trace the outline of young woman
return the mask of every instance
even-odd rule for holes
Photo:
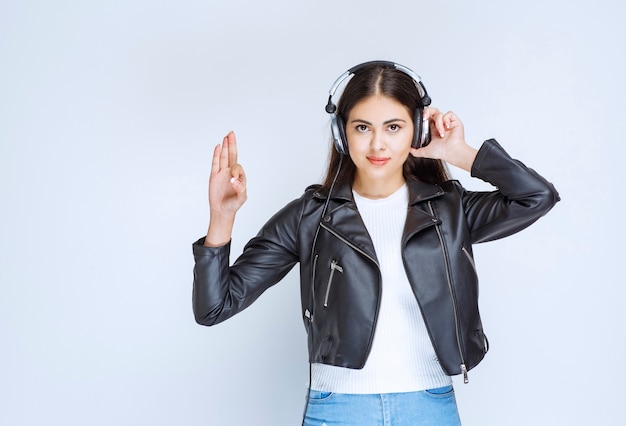
[[[296,263],[300,264],[302,317],[307,331],[311,378],[303,425],[460,425],[451,376],[466,373],[480,362],[489,348],[478,312],[478,283],[472,255],[472,244],[505,237],[530,225],[554,206],[560,196],[549,182],[508,155],[495,140],[488,140],[477,150],[466,144],[462,122],[455,114],[428,107],[430,100],[419,78],[406,67],[377,60],[354,67],[339,78],[331,88],[327,110],[331,115],[334,145],[324,184],[312,186],[272,217],[234,263],[229,266],[229,245],[236,212],[246,200],[246,176],[238,162],[235,136],[231,131],[214,151],[209,188],[210,222],[207,235],[192,246],[195,258],[193,304],[196,321],[204,325],[218,324],[250,305],[268,288],[282,279]],[[458,166],[499,189],[492,192],[470,192],[448,176],[446,163]],[[336,107],[331,99],[340,82],[351,77]]]

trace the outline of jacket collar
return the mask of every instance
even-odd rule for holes
[[[438,185],[425,183],[418,180],[408,180],[407,183],[409,191],[409,205],[413,205],[418,203],[444,194],[444,190]],[[336,201],[353,202],[352,188],[351,185],[346,183],[335,187],[332,192],[331,199]],[[322,199],[326,199],[327,195],[325,191],[319,190],[314,193],[316,198]]]

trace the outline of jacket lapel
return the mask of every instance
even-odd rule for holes
[[[372,259],[377,259],[373,245],[370,237],[355,204],[352,193],[352,187],[348,184],[343,184],[334,188],[329,200],[326,212],[321,220],[322,227],[326,228],[335,234],[339,238],[352,245],[363,252]],[[326,200],[327,195],[323,193],[317,192],[315,197]]]
[[[413,180],[408,182],[409,188],[409,202],[403,237],[403,247],[410,237],[418,232],[426,228],[437,224],[439,220],[430,213],[425,202],[429,200],[440,196],[444,194],[443,190],[440,186],[425,183],[420,181]]]

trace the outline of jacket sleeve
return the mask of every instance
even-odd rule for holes
[[[560,200],[559,194],[551,183],[519,161],[512,159],[495,140],[489,139],[482,145],[472,166],[471,175],[495,186],[498,190],[491,192],[479,192],[465,191],[463,195],[465,213],[471,232],[472,243],[477,243],[489,241],[505,237],[515,233],[527,227],[544,215]]]
[[[249,241],[240,257],[231,266],[229,265],[230,243],[220,247],[203,247],[204,237],[195,242],[192,246],[195,261],[192,300],[195,319],[197,323],[208,326],[222,322],[249,306],[267,289],[282,279],[292,268],[299,259],[297,247],[297,230],[299,224],[302,204],[295,200],[273,216],[262,228],[255,238]]]

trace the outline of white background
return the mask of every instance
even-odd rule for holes
[[[212,149],[231,128],[237,132],[241,159],[249,178],[249,200],[238,215],[233,241],[234,255],[273,213],[322,177],[329,147],[328,118],[323,109],[331,83],[349,67],[366,60],[387,59],[406,65],[420,74],[437,107],[456,111],[465,123],[467,139],[477,148],[485,138],[496,137],[507,150],[553,182],[564,200],[537,224],[514,237],[475,247],[481,283],[481,307],[491,349],[484,362],[471,372],[468,386],[454,379],[463,425],[624,425],[626,359],[623,195],[625,66],[623,62],[625,5],[619,1],[368,1],[158,1],[1,0],[0,5],[0,425],[299,425],[308,375],[305,333],[300,317],[297,269],[242,314],[212,329],[196,325],[191,312],[192,242],[204,233],[208,222],[207,185]],[[483,184],[456,170],[452,172],[470,189],[483,189]]]

